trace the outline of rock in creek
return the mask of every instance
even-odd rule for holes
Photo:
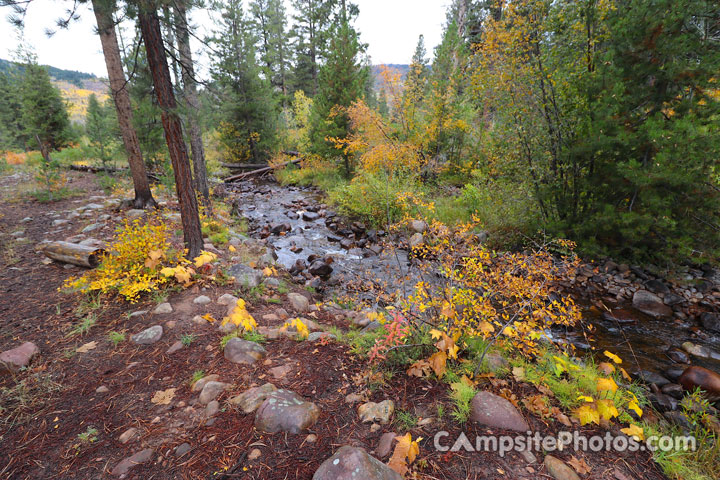
[[[666,305],[664,303],[658,296],[646,290],[637,290],[633,296],[632,304],[638,310],[646,314],[656,318],[671,317],[673,313],[672,309]]]
[[[717,373],[702,367],[696,366],[691,366],[685,370],[678,380],[678,383],[684,387],[687,391],[691,391],[698,387],[707,392],[708,398],[715,399],[720,399],[720,375]]]

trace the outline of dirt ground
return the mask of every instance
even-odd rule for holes
[[[220,319],[226,308],[214,302],[222,294],[236,292],[234,287],[196,287],[169,296],[174,311],[169,314],[146,314],[128,317],[129,313],[156,307],[148,298],[134,306],[117,299],[105,299],[94,308],[98,320],[85,334],[71,333],[80,321],[77,308],[82,298],[58,291],[65,279],[82,271],[58,263],[44,264],[33,246],[45,239],[63,239],[79,232],[92,218],[77,219],[63,228],[53,227],[52,211],[61,214],[88,203],[89,196],[104,195],[92,174],[72,173],[70,187],[84,191],[83,196],[44,205],[13,194],[20,178],[0,177],[0,242],[0,352],[31,340],[42,350],[28,369],[13,376],[0,377],[1,398],[0,411],[0,479],[110,479],[116,463],[145,448],[153,449],[153,460],[132,468],[126,479],[186,479],[209,478],[258,479],[310,479],[318,466],[342,445],[356,445],[373,453],[383,433],[391,431],[423,437],[410,479],[551,479],[542,463],[529,464],[516,452],[501,458],[497,453],[439,452],[432,446],[435,433],[446,429],[452,438],[462,430],[446,416],[437,419],[438,404],[451,411],[447,385],[397,372],[383,384],[367,384],[367,360],[352,353],[347,345],[326,341],[299,341],[284,337],[266,342],[267,358],[253,366],[233,364],[224,359],[219,343],[223,335],[213,324],[198,325],[192,318],[209,312]],[[321,407],[320,419],[309,431],[298,435],[260,433],[253,426],[254,414],[244,415],[224,401],[265,381],[293,391]],[[554,453],[566,461],[573,455],[585,460],[592,470],[581,478],[604,479],[665,479],[647,452]],[[366,401],[394,400],[397,411],[410,413],[417,419],[433,418],[429,423],[406,430],[395,415],[395,423],[374,426],[360,421],[355,406],[344,401],[351,392],[361,394]],[[190,389],[190,379],[198,369],[233,385],[220,397],[221,411],[209,419],[202,414],[205,408]],[[280,308],[292,311],[285,294],[271,292],[249,301],[248,309],[261,326],[269,326],[261,317]],[[152,345],[136,345],[128,337],[152,325],[164,325],[163,339]],[[524,413],[534,431],[557,434],[563,425]],[[314,315],[317,323],[347,328],[348,321],[322,308]],[[177,388],[171,403],[161,406],[150,402],[156,391]],[[509,387],[518,399],[538,392],[532,387],[509,380]],[[468,423],[463,430],[470,437],[499,432]],[[175,353],[167,353],[168,348],[184,336],[192,336],[192,342]],[[115,347],[107,337],[110,331],[126,332],[128,339]],[[133,426],[139,433],[125,445],[118,440],[121,434]],[[92,236],[112,238],[113,221]],[[214,303],[198,306],[191,301],[200,294],[209,296]],[[77,347],[96,341],[96,348],[78,354]],[[187,443],[190,450],[178,456],[175,448]],[[95,429],[92,442],[81,440],[88,430]],[[604,429],[581,428],[581,432],[604,434]],[[108,208],[95,214],[123,215]],[[290,285],[292,291],[308,294],[300,285]],[[257,448],[261,455],[251,460],[248,453]],[[10,234],[23,229],[22,242]],[[490,383],[481,388],[496,390]]]

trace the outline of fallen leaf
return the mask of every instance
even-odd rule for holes
[[[587,474],[591,471],[591,467],[586,463],[584,459],[579,459],[574,456],[572,456],[570,460],[569,459],[567,463],[573,467],[577,473],[582,475]]]
[[[524,380],[525,378],[525,371],[523,367],[513,367],[512,370],[513,377],[514,377],[516,381],[520,382]]]
[[[616,355],[606,350],[605,352],[604,350],[604,355],[609,358],[614,362],[618,364],[620,364],[622,363],[622,359]]]
[[[612,374],[615,370],[615,366],[611,364],[606,362],[603,362],[598,365],[598,370],[604,374],[604,375],[608,375]]]
[[[620,429],[620,431],[624,433],[629,436],[635,437],[636,440],[644,440],[644,432],[643,428],[633,424],[632,423],[629,427]]]
[[[157,391],[152,398],[151,401],[154,404],[162,405],[166,405],[170,403],[174,397],[176,388],[172,388],[162,391]]]
[[[78,353],[86,353],[91,350],[95,349],[97,346],[97,341],[92,341],[90,342],[85,344],[77,348],[76,351]]]

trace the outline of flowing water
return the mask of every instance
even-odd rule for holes
[[[363,300],[376,304],[381,302],[378,291],[409,293],[418,278],[409,273],[407,253],[401,249],[383,250],[375,241],[375,237],[382,234],[356,224],[349,228],[352,223],[340,217],[324,204],[319,192],[311,188],[279,185],[273,182],[246,181],[235,185],[232,195],[239,214],[248,220],[250,235],[265,237],[275,248],[279,263],[289,270],[299,260],[305,261],[312,255],[322,258],[329,256],[333,258],[333,272],[329,280],[323,284],[328,295],[340,297],[353,286],[353,295],[364,296]],[[679,348],[686,341],[705,346],[715,352],[720,351],[720,338],[692,329],[693,321],[679,322],[666,319],[655,319],[636,311],[629,305],[613,305],[613,315],[602,315],[598,309],[584,304],[584,320],[595,327],[595,331],[588,337],[578,330],[549,332],[555,339],[572,343],[580,350],[599,352],[609,350],[626,360],[625,366],[629,370],[636,368],[662,373],[674,363],[667,355],[668,348]],[[716,359],[691,358],[693,363],[720,372],[720,353]],[[343,248],[339,243],[347,237],[367,239],[363,247]],[[280,235],[269,233],[277,225],[283,225],[288,230]],[[361,287],[367,283],[367,290]]]

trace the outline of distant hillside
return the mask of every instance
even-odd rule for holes
[[[89,96],[94,93],[97,97],[99,101],[103,102],[110,97],[107,95],[108,89],[106,80],[99,78],[92,74],[70,70],[66,70],[50,66],[46,66],[52,79],[54,84],[59,88],[63,96],[68,103],[68,112],[73,123],[84,123]],[[8,60],[0,59],[0,73],[15,72],[19,74],[23,73],[24,69],[23,65]]]

